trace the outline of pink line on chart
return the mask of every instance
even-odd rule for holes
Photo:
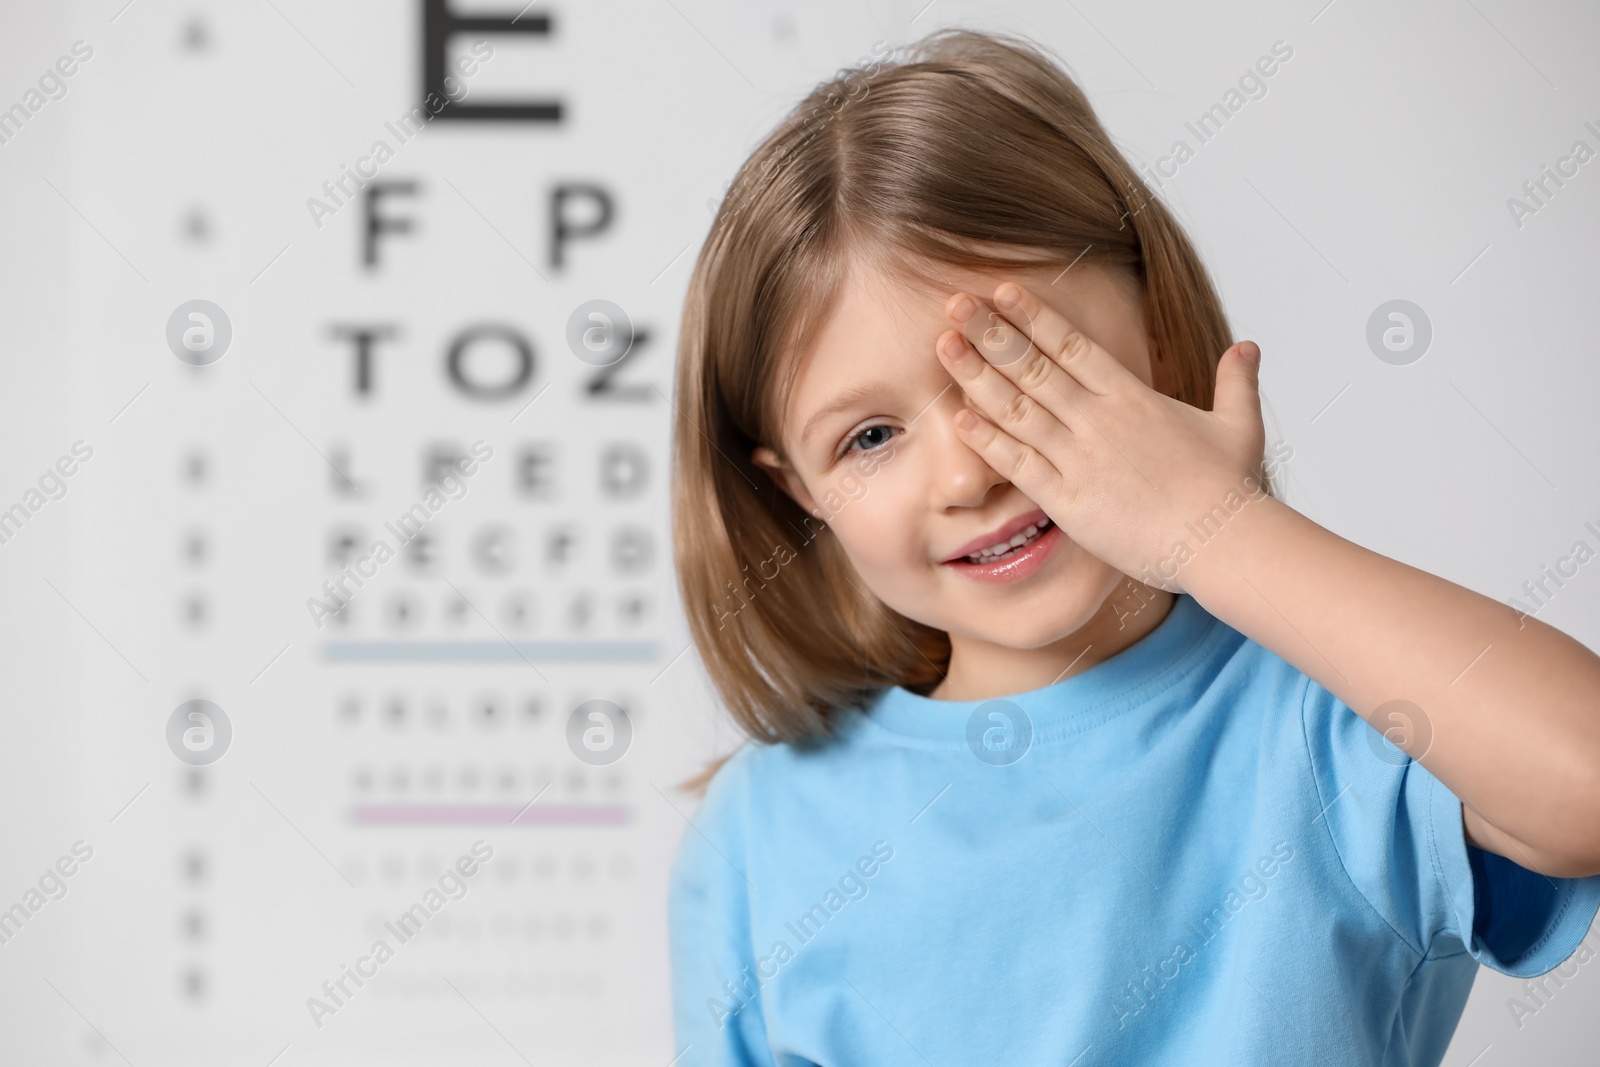
[[[454,804],[393,804],[357,804],[352,809],[354,823],[370,825],[499,825],[538,826],[618,826],[628,823],[629,809],[621,805],[554,805]]]

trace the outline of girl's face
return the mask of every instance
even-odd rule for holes
[[[787,463],[765,446],[752,455],[804,509],[831,527],[863,583],[886,604],[911,619],[950,633],[953,644],[964,638],[1019,649],[1039,648],[1081,629],[1125,578],[1071,541],[1050,524],[1039,507],[960,440],[952,418],[968,402],[934,353],[939,336],[956,325],[943,312],[950,295],[966,290],[990,313],[994,288],[1009,277],[1024,283],[1152,387],[1167,391],[1162,363],[1153,360],[1137,292],[1113,273],[1079,263],[1063,274],[1058,263],[994,274],[945,269],[948,290],[928,293],[854,270],[840,302],[802,363],[785,407],[782,441]],[[1036,534],[1006,555],[983,563],[973,557],[1028,533],[1032,523]]]

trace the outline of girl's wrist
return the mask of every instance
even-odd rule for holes
[[[1177,583],[1217,617],[1223,617],[1213,606],[1224,609],[1231,599],[1250,587],[1244,583],[1260,577],[1278,564],[1285,554],[1293,554],[1317,525],[1274,497],[1264,495],[1246,500],[1237,512],[1227,512],[1225,521],[1216,511],[1203,523],[1187,523],[1185,531],[1189,560],[1178,568]]]

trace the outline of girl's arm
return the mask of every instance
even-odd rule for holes
[[[1183,573],[1183,586],[1211,613],[1312,677],[1381,732],[1396,724],[1379,713],[1389,701],[1405,700],[1421,711],[1406,710],[1405,737],[1387,735],[1461,798],[1467,842],[1550,876],[1576,878],[1600,873],[1600,658],[1560,631],[1482,595],[1354,544],[1268,496],[1250,500],[1209,540],[1197,546]]]
[[[1393,724],[1378,714],[1392,700],[1417,705],[1423,730],[1402,746],[1462,800],[1467,841],[1552,877],[1600,875],[1600,659],[1562,633],[1478,594],[1352,544],[1265,494],[1254,476],[1265,450],[1258,381],[1259,348],[1249,341],[1233,345],[1219,361],[1212,412],[1165,396],[1023,285],[1006,281],[994,291],[996,311],[980,316],[975,298],[957,292],[945,306],[955,326],[935,342],[939,356],[972,405],[989,418],[959,412],[955,421],[966,442],[1034,501],[1075,541],[1122,572],[1163,588],[1191,592],[1208,611],[1311,676],[1381,732]]]
[[[774,1060],[767,1041],[760,994],[759,964],[750,943],[750,858],[742,848],[749,832],[743,821],[750,809],[747,779],[752,746],[745,746],[717,770],[693,819],[679,810],[686,824],[670,873],[668,889],[668,925],[676,1067],[773,1067]]]

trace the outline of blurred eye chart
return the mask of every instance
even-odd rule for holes
[[[694,805],[674,789],[713,748],[710,693],[668,669],[692,664],[672,582],[667,473],[674,324],[690,267],[742,138],[721,129],[724,153],[691,166],[670,133],[696,117],[653,112],[641,57],[662,77],[711,89],[737,79],[669,6],[646,19],[698,57],[688,66],[656,53],[630,13],[440,0],[335,4],[113,2],[7,13],[0,151],[6,222],[6,320],[39,324],[7,337],[6,513],[0,519],[8,624],[6,883],[0,889],[0,979],[8,1004],[0,1062],[222,1063],[654,1062],[672,1057],[664,924],[666,868]]]

